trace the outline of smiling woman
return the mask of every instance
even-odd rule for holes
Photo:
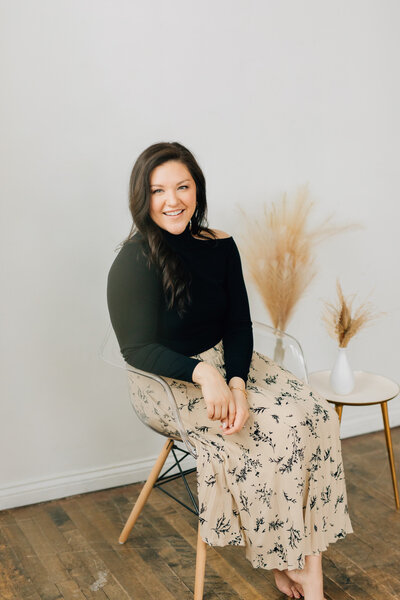
[[[267,357],[253,350],[252,322],[239,251],[232,236],[207,227],[205,181],[202,171],[190,151],[177,142],[155,144],[144,151],[135,162],[130,181],[130,207],[134,225],[112,265],[108,276],[107,297],[110,316],[123,356],[128,364],[166,379],[176,399],[184,426],[197,451],[197,472],[201,538],[210,545],[246,545],[246,556],[256,568],[273,569],[277,586],[283,592],[298,599],[304,590],[306,600],[323,600],[321,553],[328,545],[353,532],[349,516],[339,434],[339,420],[334,408],[307,385]],[[146,397],[150,420],[155,418],[173,434],[174,422],[170,409],[150,386],[135,392]]]

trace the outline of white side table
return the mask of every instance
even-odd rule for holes
[[[388,416],[387,402],[393,399],[398,395],[400,390],[398,384],[390,379],[377,374],[363,371],[354,371],[355,385],[352,393],[345,395],[339,395],[334,393],[331,388],[329,383],[330,371],[320,371],[309,374],[310,385],[329,402],[334,404],[341,423],[343,405],[358,406],[377,404],[381,405],[387,448],[393,484],[396,508],[399,509],[400,505],[398,488],[395,467],[392,442]]]

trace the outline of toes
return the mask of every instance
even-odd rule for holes
[[[293,593],[292,595],[291,587],[285,583],[283,583],[280,581],[276,581],[276,586],[280,592],[284,593],[286,595],[291,598],[293,598]]]
[[[300,585],[300,583],[296,583],[295,585],[291,586],[293,592],[294,592],[298,595],[294,597],[296,598],[300,598],[304,597],[304,593],[303,586]]]

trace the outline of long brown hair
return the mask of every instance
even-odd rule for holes
[[[175,304],[180,317],[186,310],[186,306],[191,303],[188,286],[191,280],[191,275],[187,270],[179,256],[167,245],[159,228],[150,216],[150,200],[151,196],[150,183],[151,172],[159,165],[172,160],[180,162],[186,166],[196,184],[196,208],[191,220],[191,234],[207,239],[211,237],[216,239],[216,235],[207,225],[206,185],[204,175],[193,154],[186,148],[178,142],[160,142],[150,146],[141,153],[134,164],[130,178],[129,191],[129,206],[133,221],[129,235],[121,244],[125,246],[138,230],[142,236],[142,252],[146,256],[149,266],[153,263],[160,272],[168,308],[172,308]]]

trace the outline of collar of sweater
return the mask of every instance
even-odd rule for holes
[[[174,234],[162,228],[160,228],[163,236],[166,241],[172,243],[180,244],[191,241],[193,239],[190,228],[190,223],[189,221],[184,231],[178,234]]]

